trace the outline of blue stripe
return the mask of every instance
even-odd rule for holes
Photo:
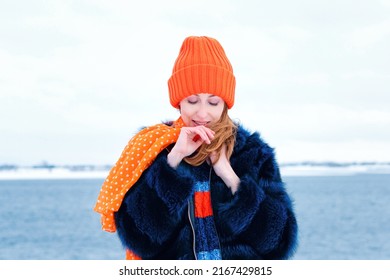
[[[200,218],[195,218],[194,223],[195,221],[195,239],[196,243],[195,244],[196,252],[209,251],[219,248],[219,241],[217,233],[215,228],[213,216],[208,216],[210,217]]]
[[[197,192],[206,192],[210,190],[210,187],[208,182],[206,181],[204,182],[196,182],[194,187],[194,191]]]
[[[211,251],[207,251],[199,252],[197,255],[197,259],[200,260],[222,260],[222,258],[221,253],[219,249],[216,249]]]

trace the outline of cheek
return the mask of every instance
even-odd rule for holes
[[[217,107],[213,109],[211,114],[214,120],[215,121],[219,120],[222,114],[224,107],[222,106],[217,106]]]
[[[180,110],[180,113],[183,120],[186,126],[189,126],[191,124],[192,114],[193,114],[191,110],[186,106],[182,106]]]
[[[185,125],[186,126],[190,126],[191,120],[190,122],[191,118],[187,115],[183,114],[181,114],[182,119]]]

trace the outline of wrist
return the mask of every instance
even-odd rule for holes
[[[240,179],[237,175],[233,169],[230,164],[226,164],[222,166],[221,167],[220,165],[218,170],[215,170],[217,174],[224,182],[227,187],[230,188],[233,194],[236,192],[240,183]]]
[[[180,163],[184,157],[182,154],[178,153],[177,153],[172,150],[167,156],[167,161],[170,166],[175,169],[177,168],[177,167]]]
[[[239,177],[234,173],[231,174],[223,179],[225,183],[231,190],[232,194],[233,194],[237,191],[240,181]]]

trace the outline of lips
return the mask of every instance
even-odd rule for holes
[[[193,120],[193,122],[195,125],[196,126],[207,126],[209,123],[209,121],[197,121]]]

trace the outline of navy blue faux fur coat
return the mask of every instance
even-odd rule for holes
[[[235,148],[230,160],[232,167],[240,179],[240,184],[237,192],[233,195],[223,182],[206,163],[198,167],[191,166],[183,161],[176,170],[170,167],[167,162],[167,150],[162,151],[153,163],[143,174],[139,180],[127,193],[118,212],[115,217],[118,234],[125,247],[129,248],[143,259],[194,259],[193,244],[193,234],[188,215],[188,201],[192,194],[192,186],[195,181],[207,179],[210,175],[211,194],[214,217],[223,259],[288,259],[293,255],[297,240],[297,225],[291,201],[281,180],[279,169],[275,160],[273,150],[265,143],[261,139],[257,133],[251,134],[240,126],[237,132]]]

